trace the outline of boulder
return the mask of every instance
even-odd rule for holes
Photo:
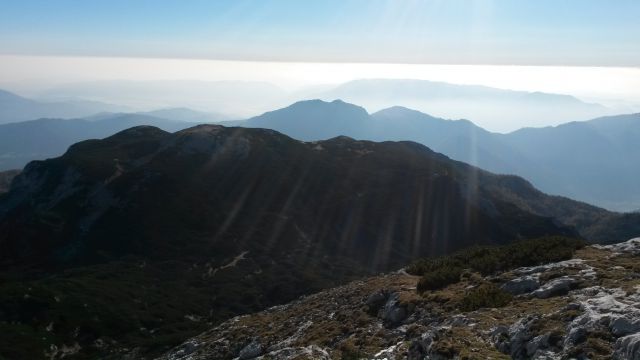
[[[618,337],[623,336],[640,331],[640,318],[631,316],[631,314],[625,314],[627,315],[612,319],[609,325],[611,331],[614,336]]]
[[[417,340],[413,340],[411,344],[407,353],[407,360],[422,360],[426,357],[428,350],[425,346],[422,341]]]
[[[540,287],[539,279],[535,276],[528,275],[517,278],[511,280],[505,283],[501,287],[501,289],[514,295],[519,295],[532,292]]]
[[[574,278],[568,276],[564,276],[559,278],[554,279],[543,285],[538,289],[532,292],[532,296],[542,299],[563,295],[567,294],[577,282]]]
[[[571,328],[570,328],[567,336],[565,340],[565,347],[567,347],[575,345],[582,343],[587,340],[588,332],[584,327],[573,327]]]
[[[393,326],[397,325],[407,318],[408,314],[408,310],[404,305],[399,302],[399,293],[393,293],[389,295],[389,296],[382,310],[381,319],[388,325]]]
[[[509,328],[505,326],[499,326],[492,329],[490,336],[491,336],[491,341],[495,348],[499,351],[505,354],[510,354],[510,343]]]
[[[614,346],[614,359],[625,360],[640,360],[640,332],[635,334],[629,335],[618,339]]]
[[[181,356],[186,356],[192,354],[198,348],[199,344],[194,341],[189,341],[179,346],[176,352],[176,355]]]
[[[505,354],[510,355],[512,359],[528,359],[540,348],[548,345],[549,336],[545,335],[534,338],[531,329],[532,325],[539,319],[539,316],[527,316],[508,327],[500,326],[493,329],[491,333],[491,340],[496,349]]]
[[[386,290],[378,290],[367,297],[365,301],[365,305],[366,305],[370,314],[376,315],[380,309],[384,306],[387,301],[389,297],[389,292]]]
[[[545,334],[543,335],[539,335],[532,339],[527,343],[525,347],[527,356],[532,356],[541,350],[547,349],[550,345],[550,334]]]
[[[263,351],[263,350],[262,346],[258,340],[254,339],[253,341],[240,350],[239,355],[239,359],[242,360],[246,360],[255,358],[261,355]]]

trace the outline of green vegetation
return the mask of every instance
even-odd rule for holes
[[[474,247],[463,250],[448,256],[422,259],[414,263],[407,268],[407,272],[414,275],[422,276],[417,287],[418,292],[440,289],[458,282],[463,271],[467,269],[487,275],[524,266],[531,266],[570,259],[576,250],[585,246],[585,241],[578,239],[554,236],[534,239],[517,241],[507,245]]]
[[[506,306],[512,300],[512,295],[499,288],[495,284],[485,283],[469,291],[461,300],[459,306],[462,311],[473,311],[482,308],[498,308]]]
[[[424,273],[417,286],[419,292],[422,292],[430,290],[436,290],[444,287],[450,284],[458,282],[463,271],[462,267],[452,266],[450,264],[446,264],[442,267]]]
[[[190,314],[209,321],[215,320],[208,316],[210,297],[193,285],[193,278],[181,271],[174,274],[160,270],[161,266],[146,266],[133,262],[117,262],[110,264],[67,271],[59,275],[35,279],[12,278],[7,276],[0,285],[0,355],[10,359],[40,358],[53,345],[59,347],[63,345],[72,346],[77,343],[82,347],[84,353],[72,357],[79,359],[95,358],[123,348],[141,347],[152,352],[162,351],[178,344],[186,338],[197,334],[208,327],[206,321],[192,321],[184,316]],[[95,346],[98,339],[104,342],[104,347]],[[191,280],[192,284],[186,284],[185,279]]]
[[[257,259],[245,260],[238,267],[229,267],[209,277],[205,266],[187,261],[152,261],[139,258],[129,257],[113,262],[65,270],[52,274],[40,274],[17,271],[0,273],[0,359],[38,359],[53,346],[58,347],[80,345],[81,351],[64,359],[122,358],[123,354],[139,348],[139,356],[151,358],[210,328],[214,325],[235,315],[253,312],[294,298],[306,292],[337,285],[327,280],[326,272],[335,272],[349,279],[355,277],[351,269],[325,265],[321,268],[290,263],[291,272],[269,264],[267,258],[259,264],[253,263]]]

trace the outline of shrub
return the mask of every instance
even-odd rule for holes
[[[417,285],[417,291],[420,293],[430,290],[436,290],[444,287],[450,284],[457,283],[460,279],[463,269],[457,266],[448,266],[424,273]]]
[[[512,295],[501,289],[495,285],[490,283],[486,283],[474,288],[465,295],[460,302],[460,309],[463,311],[473,311],[482,308],[499,308],[508,304],[512,300]]]
[[[364,353],[361,349],[351,342],[352,341],[347,340],[347,341],[341,344],[339,348],[341,353],[340,360],[356,360],[364,358],[368,358],[368,355]]]
[[[428,258],[419,260],[407,267],[407,272],[414,275],[422,276],[417,288],[419,292],[438,289],[454,283],[458,282],[463,271],[467,269],[487,275],[524,266],[531,266],[570,259],[576,250],[582,248],[586,243],[582,240],[556,236],[516,241],[507,245],[499,246],[476,246],[459,251],[451,255],[434,258]]]

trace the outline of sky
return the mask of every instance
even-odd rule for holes
[[[640,37],[640,0],[431,0],[427,1],[411,0],[169,0],[0,0],[0,53],[5,54],[42,55],[195,58],[230,60],[403,63],[615,66],[640,66],[638,43]]]
[[[334,84],[360,78],[410,78],[492,86],[507,89],[561,93],[608,105],[622,104],[625,109],[640,110],[640,0],[626,0],[290,0],[0,0],[0,87],[28,95],[66,83],[107,80],[164,80],[168,79],[266,81],[287,89]]]

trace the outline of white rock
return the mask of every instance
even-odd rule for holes
[[[640,360],[640,333],[635,334],[626,336],[621,338],[616,341],[614,348],[614,359],[625,360]]]
[[[566,276],[554,279],[543,285],[538,289],[532,292],[532,296],[542,299],[566,294],[570,291],[572,287],[577,281],[572,277]]]
[[[537,276],[527,275],[510,280],[501,286],[502,289],[514,295],[518,295],[532,292],[540,287],[540,284]]]
[[[600,329],[608,329],[615,336],[622,336],[640,331],[640,304],[637,294],[631,294],[627,295],[627,292],[619,288],[611,289],[597,286],[576,291],[574,294],[575,298],[579,301],[584,312],[573,320],[568,326],[568,334],[565,344],[575,343],[589,331],[594,331]]]
[[[640,238],[634,238],[627,241],[620,243],[609,245],[592,245],[597,248],[609,250],[618,253],[630,253],[636,255],[640,254]]]
[[[543,265],[529,267],[522,267],[513,271],[516,273],[525,275],[530,274],[536,274],[544,272],[555,269],[585,267],[585,261],[582,259],[577,258]]]
[[[258,356],[262,354],[263,350],[263,348],[261,344],[256,340],[254,340],[243,348],[242,350],[241,348],[239,355],[239,359],[243,360],[256,358]]]

